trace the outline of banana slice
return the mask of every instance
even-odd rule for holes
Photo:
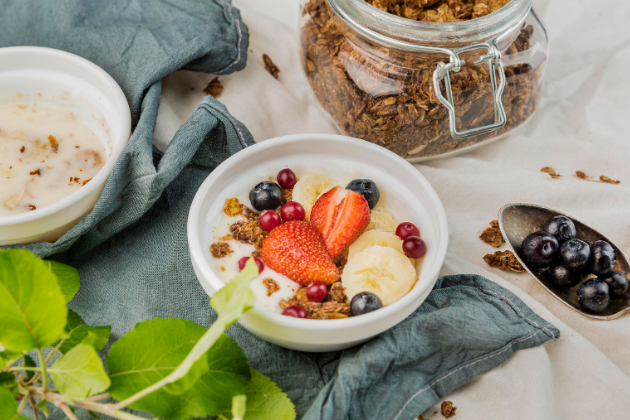
[[[380,298],[384,307],[398,300],[410,291],[416,283],[417,277],[416,271],[407,257],[393,248],[373,245],[354,256],[345,266],[342,275],[342,283],[346,290],[346,295],[351,299],[357,294],[363,292],[371,292]]]
[[[402,254],[404,254],[402,247],[403,241],[397,236],[395,234],[378,229],[372,230],[366,232],[361,235],[350,245],[347,258],[349,260],[353,258],[357,254],[361,252],[370,246],[376,245],[380,246],[393,248]]]
[[[398,222],[390,215],[382,211],[376,210],[371,212],[371,218],[365,232],[378,229],[386,232],[395,233],[398,226]]]
[[[309,221],[312,208],[319,196],[328,189],[334,187],[335,185],[330,179],[323,175],[312,173],[301,177],[295,185],[292,192],[292,197],[293,201],[298,201],[304,208],[306,216],[304,220]]]

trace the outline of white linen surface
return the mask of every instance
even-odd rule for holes
[[[528,202],[544,205],[572,215],[604,233],[620,247],[630,254],[630,137],[627,132],[630,85],[630,3],[620,0],[534,0],[535,8],[548,28],[552,51],[541,104],[535,117],[517,134],[473,152],[416,166],[436,189],[446,209],[450,228],[450,246],[442,274],[469,273],[481,274],[514,292],[530,307],[561,330],[561,338],[534,349],[520,351],[505,364],[446,396],[457,408],[457,419],[587,419],[626,420],[630,418],[630,316],[614,321],[600,322],[590,320],[565,307],[537,284],[529,274],[516,274],[489,268],[481,258],[495,250],[477,238],[505,203]],[[221,100],[232,114],[247,126],[257,141],[294,133],[313,132],[336,133],[334,125],[317,104],[299,64],[297,24],[299,0],[234,0],[251,32],[248,67],[234,75],[219,77],[225,87]],[[182,71],[165,78],[154,142],[162,150],[204,96],[202,90],[214,76]],[[598,178],[602,174],[621,181],[620,186],[586,181],[574,177],[578,169]],[[278,81],[265,71],[261,55],[267,52],[281,70]],[[539,171],[549,165],[565,177],[556,181]],[[425,419],[442,419],[438,404],[423,413]]]

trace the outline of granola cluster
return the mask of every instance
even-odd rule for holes
[[[296,305],[301,307],[306,311],[308,319],[340,319],[350,317],[350,303],[348,303],[344,288],[341,282],[337,281],[330,286],[326,298],[321,302],[311,302],[306,295],[306,287],[299,289],[294,297],[280,302],[280,308],[284,310],[289,307]]]
[[[507,126],[488,134],[464,139],[453,139],[450,132],[448,112],[434,94],[432,77],[438,63],[446,58],[433,54],[409,53],[376,46],[367,42],[349,29],[337,27],[338,20],[333,20],[326,0],[311,0],[304,6],[304,14],[308,16],[301,33],[302,60],[309,82],[319,101],[345,133],[380,145],[408,159],[439,155],[478,143],[505,133],[524,123],[534,112],[540,96],[543,65],[547,57],[539,51],[528,58],[529,62],[505,66],[506,87],[502,98],[507,117]],[[458,73],[451,73],[451,82],[457,115],[457,128],[463,130],[493,123],[495,115],[488,66],[465,65]],[[369,0],[369,4],[391,13],[412,19],[439,22],[464,20],[483,16],[503,6],[508,0]],[[522,27],[519,35],[503,53],[505,62],[516,61],[519,53],[529,50],[534,28],[530,25]],[[478,58],[479,52],[472,52],[462,57],[469,64]]]
[[[524,268],[517,259],[515,255],[509,250],[503,251],[497,251],[493,254],[488,254],[484,256],[484,261],[491,267],[498,268],[505,271],[510,271],[520,273],[525,272]]]

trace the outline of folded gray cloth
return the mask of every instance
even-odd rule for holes
[[[0,22],[3,29],[0,45],[45,45],[74,52],[99,64],[121,84],[133,108],[135,131],[93,210],[55,244],[35,243],[25,246],[36,253],[78,267],[82,287],[69,305],[90,325],[113,325],[110,345],[138,322],[155,317],[179,317],[207,326],[217,317],[193,272],[188,251],[186,225],[189,207],[200,184],[219,163],[253,142],[250,133],[215,100],[207,96],[180,129],[163,155],[151,146],[160,94],[160,78],[181,67],[216,73],[237,70],[244,66],[247,47],[247,30],[227,1],[214,0],[169,2],[160,0],[105,1],[69,0],[17,0],[0,2],[3,11]],[[517,350],[534,347],[559,336],[558,330],[536,315],[512,293],[481,277],[460,275],[440,279],[424,304],[405,321],[363,345],[346,351],[316,354],[296,352],[267,343],[235,324],[227,332],[240,343],[254,368],[271,377],[293,399],[300,419],[412,419],[447,393],[504,362]],[[58,410],[50,414],[53,420],[65,418]],[[80,419],[90,418],[84,410],[76,410]]]

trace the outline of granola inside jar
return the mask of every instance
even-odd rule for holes
[[[301,27],[301,51],[302,63],[309,82],[320,103],[344,134],[366,140],[382,146],[411,161],[421,161],[461,152],[499,138],[524,124],[534,113],[539,101],[548,55],[548,42],[546,30],[531,7],[532,0],[302,0]]]

